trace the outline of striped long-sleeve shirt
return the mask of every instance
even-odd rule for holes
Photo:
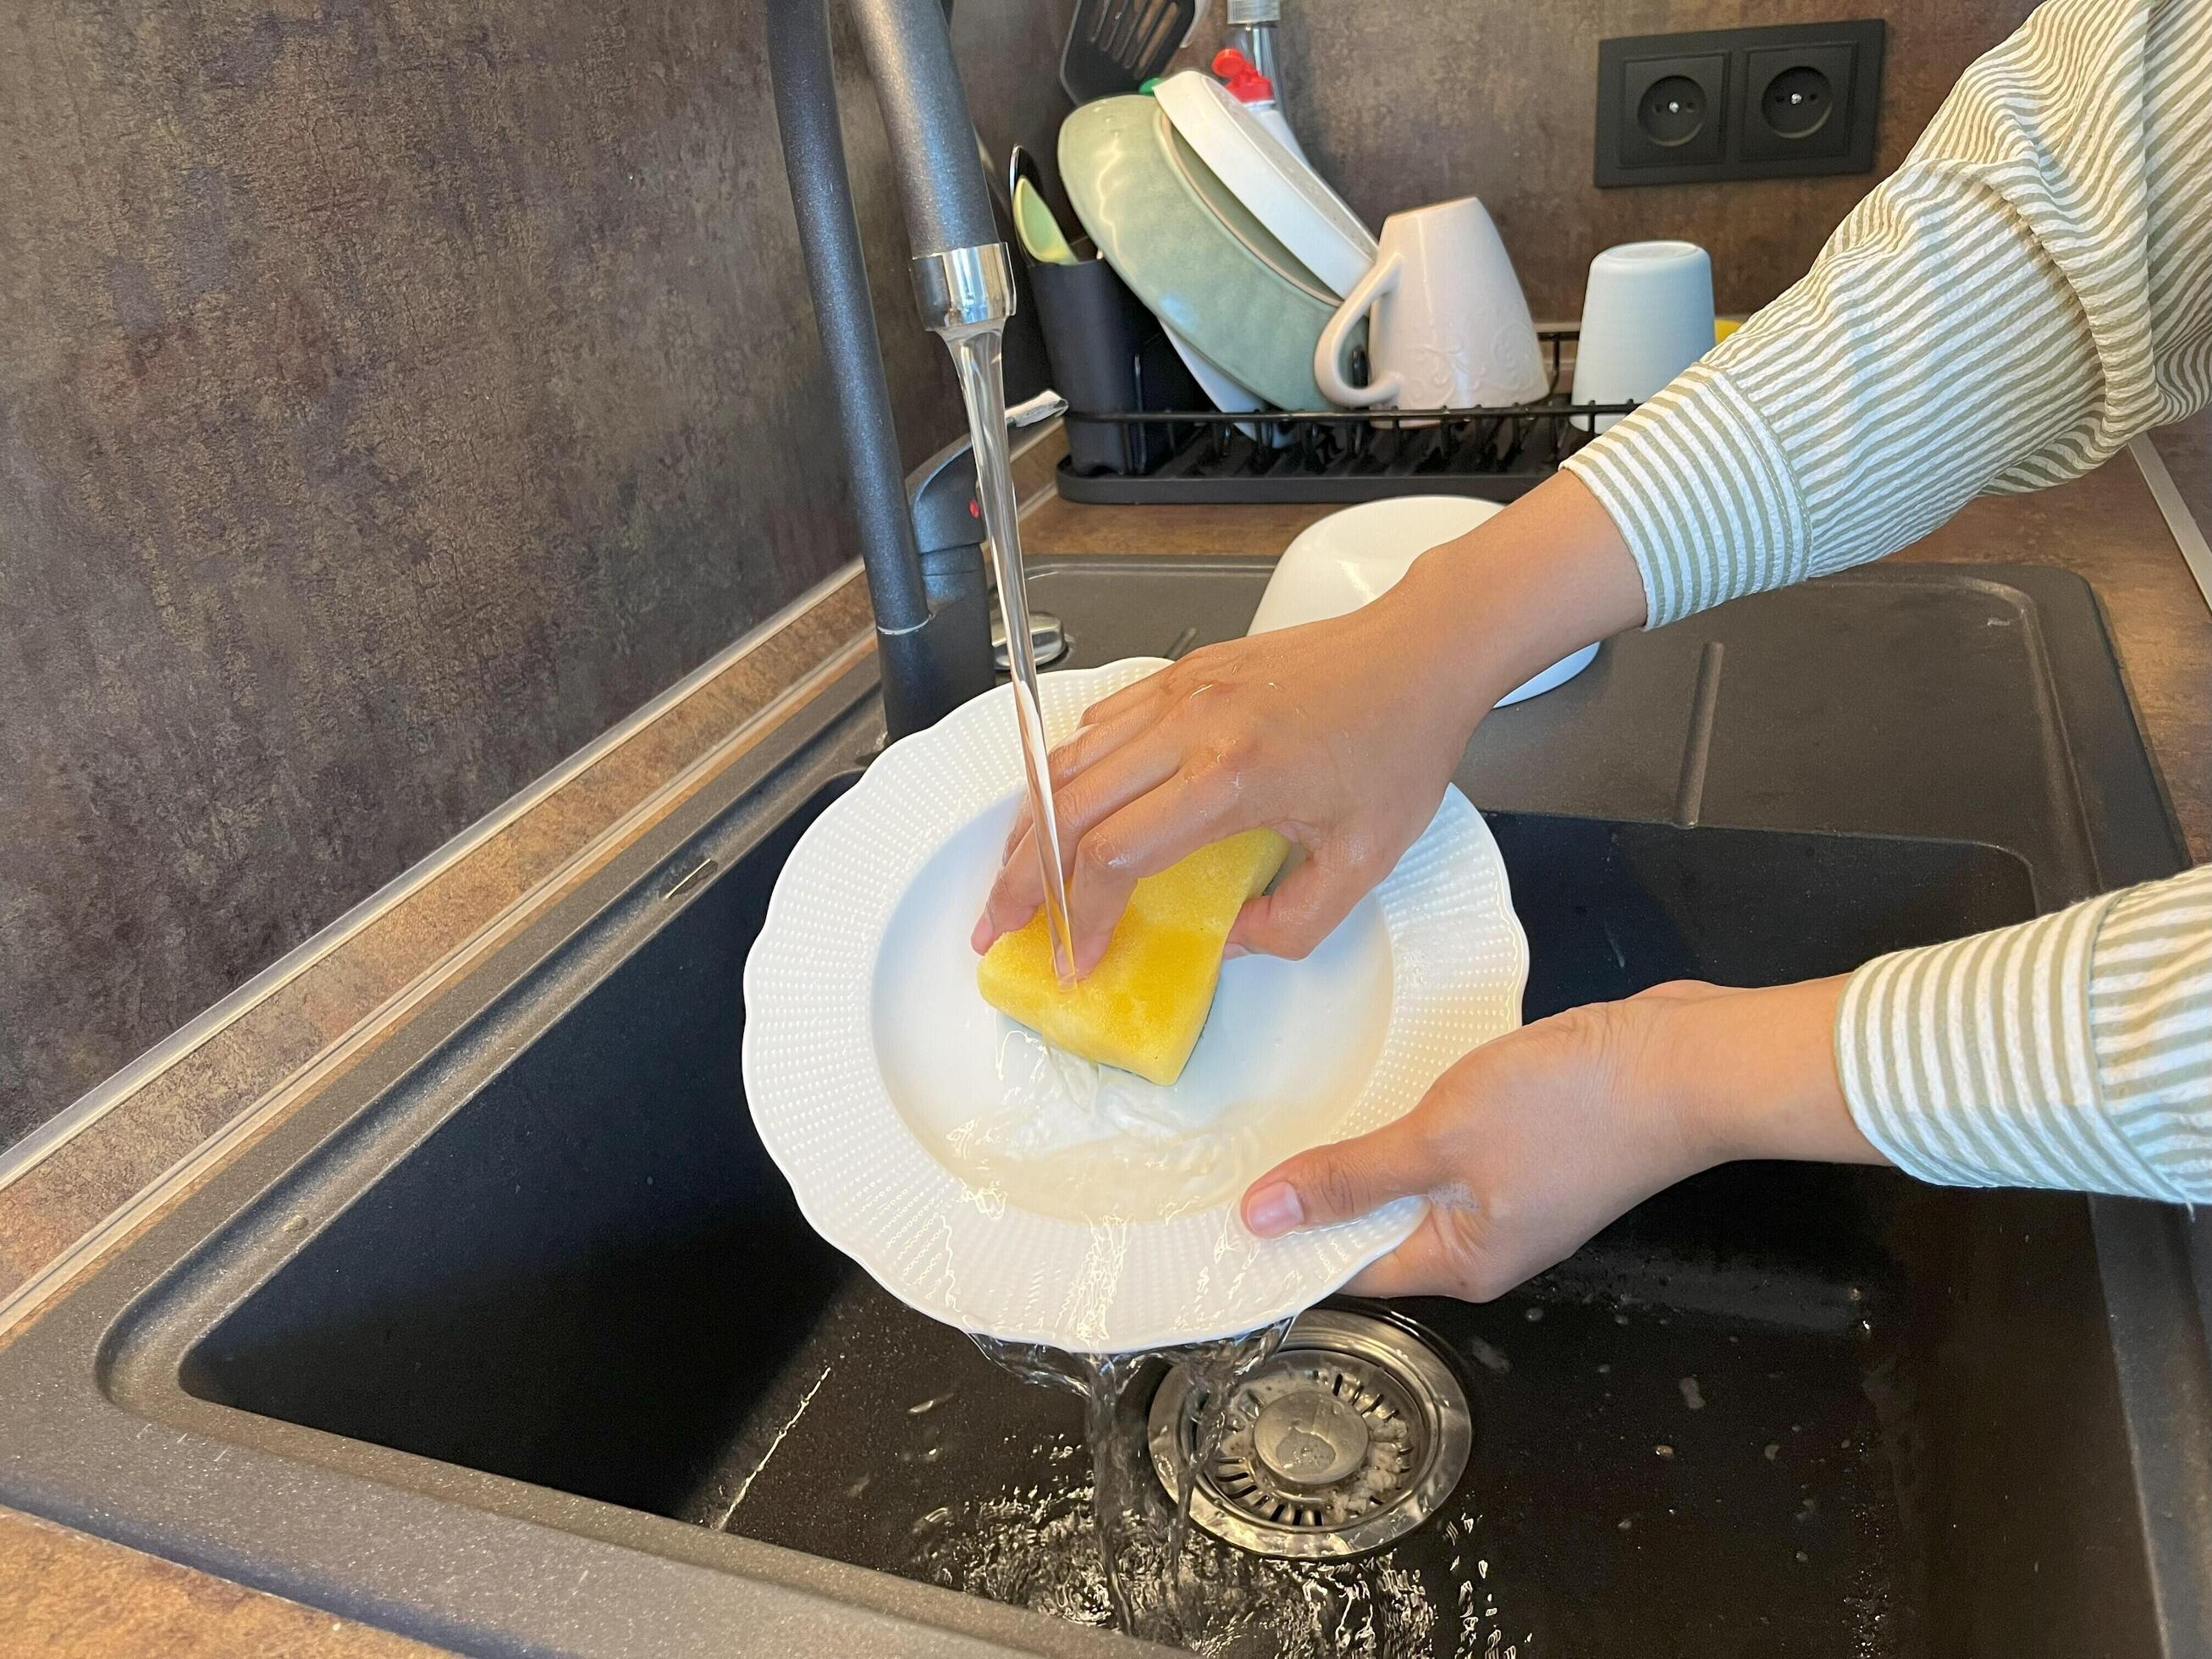
[[[1934,528],[1978,494],[2026,491],[2075,477],[2110,458],[2133,436],[2212,402],[2212,0],[2047,0],[2016,35],[1971,67],[1899,171],[1853,210],[1805,277],[1656,398],[1567,462],[1609,511],[1639,563],[1653,627],[1725,600],[1881,556]],[[2101,897],[2021,927],[1879,959],[1852,976],[1840,1007],[1836,1050],[1845,1094],[1860,1129],[1899,1167],[1934,1182],[2079,1188],[2191,1201],[2212,1200],[2212,866],[2170,880]]]

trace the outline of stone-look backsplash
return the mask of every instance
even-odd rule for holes
[[[0,1145],[14,1139],[852,556],[841,461],[792,222],[755,0],[426,5],[419,0],[189,0],[146,7],[33,0],[10,17],[0,77]],[[942,348],[915,323],[904,246],[866,76],[848,75],[846,120],[889,364],[910,459],[941,445],[961,424]],[[986,137],[1043,129],[1061,25],[1022,0],[963,0],[958,30]]]
[[[641,0],[442,8],[412,0],[188,0],[158,7],[29,0],[0,62],[0,1143],[14,1139],[850,556],[840,460],[793,233],[755,5]],[[1788,283],[1871,177],[1600,192],[1589,184],[1595,41],[1602,36],[1835,15],[1809,0],[1765,9],[1719,0],[1287,0],[1284,43],[1292,118],[1318,161],[1367,216],[1472,191],[1492,206],[1540,316],[1573,315],[1590,254],[1633,236],[1687,234],[1713,249],[1723,307],[1748,309]],[[1058,54],[1074,0],[958,0],[955,29],[981,135],[998,157],[1018,137],[1051,169]],[[916,459],[959,427],[939,346],[911,325],[903,243],[865,77],[851,72],[846,120],[905,447]],[[2014,26],[2026,1],[1903,0],[1892,9],[1881,161],[1893,167],[1964,64]],[[1034,342],[1009,346],[1018,380],[1038,374]]]
[[[1850,206],[1899,162],[1967,63],[2012,32],[2032,8],[2029,0],[1887,0],[1875,6],[1849,0],[1284,0],[1279,45],[1290,120],[1312,160],[1373,227],[1390,212],[1472,193],[1481,198],[1498,224],[1536,316],[1557,320],[1577,317],[1589,261],[1607,246],[1651,237],[1683,237],[1712,252],[1718,306],[1724,312],[1748,312],[1771,299],[1801,274]],[[1598,40],[1613,37],[1846,18],[1879,15],[1888,24],[1876,170],[1873,173],[1711,185],[1597,188],[1592,182]],[[1214,7],[1206,27],[1216,35],[1222,9]]]

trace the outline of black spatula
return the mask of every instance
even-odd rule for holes
[[[1064,50],[1060,72],[1063,87],[1078,105],[1099,98],[1133,92],[1163,71],[1195,21],[1199,0],[1080,0]]]

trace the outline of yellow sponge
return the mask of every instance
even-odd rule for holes
[[[1135,885],[1129,905],[1097,969],[1064,991],[1054,971],[1047,921],[1042,910],[1025,927],[996,939],[979,964],[978,984],[986,1000],[1061,1048],[1166,1085],[1178,1079],[1200,1034],[1215,994],[1224,941],[1243,903],[1266,889],[1285,860],[1291,843],[1272,830],[1255,829],[1202,848]]]

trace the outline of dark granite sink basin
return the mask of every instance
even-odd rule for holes
[[[738,972],[781,852],[831,786],[737,867],[720,876],[185,1350],[178,1372],[193,1399],[884,1571],[1012,1588],[982,1556],[990,1508],[1033,1486],[1072,1495],[1085,1474],[1077,1402],[999,1371],[956,1334],[904,1310],[808,1230],[736,1103]],[[1731,1170],[1651,1204],[1559,1274],[1493,1308],[1414,1310],[1469,1366],[1480,1431],[1464,1503],[1466,1547],[1494,1564],[1486,1588],[1550,1649],[1625,1653],[1656,1628],[1686,1652],[1822,1655],[1954,1652],[1979,1622],[2045,1633],[2088,1615],[2120,1652],[2148,1650],[2154,1621],[2084,1206],[2078,1201],[1928,1194],[1896,1177],[1819,1170]],[[1915,938],[2033,914],[2027,867],[1997,849],[1946,843],[1510,816],[1499,823],[1534,954],[1533,1013],[1692,971],[1741,982],[1829,970]],[[1444,1622],[1434,1650],[1459,1646],[1456,1599],[1443,1599],[1454,1546],[1437,1528],[1393,1555],[1420,1565]],[[2067,1501],[2026,1511],[2007,1447],[2046,1446],[2032,1473]],[[1831,901],[1818,930],[1775,927],[1809,890]],[[2032,1295],[2037,1320],[1995,1293],[2008,1275]],[[1698,1379],[1701,1412],[1686,1409],[1682,1378]]]
[[[750,1128],[738,1073],[741,964],[784,854],[866,751],[867,683],[860,678],[462,984],[124,1252],[0,1356],[0,1500],[469,1650],[1085,1651],[1099,1606],[1085,1547],[1079,1408],[995,1369],[960,1336],[905,1310],[810,1232]],[[1937,1193],[1887,1172],[1748,1166],[1717,1172],[1654,1200],[1554,1273],[1495,1304],[1401,1307],[1464,1374],[1476,1419],[1470,1468],[1443,1512],[1378,1560],[1290,1577],[1203,1543],[1224,1595],[1311,1608],[1321,1623],[1244,1619],[1240,1651],[1272,1650],[1355,1611],[1391,1654],[1481,1652],[1494,1632],[1527,1655],[2186,1655],[2210,1651],[2212,1389],[2183,1217],[2150,1206],[2045,1194]],[[1779,596],[1724,613],[1738,633],[1626,641],[1577,685],[1492,722],[1462,775],[1500,836],[1532,945],[1530,1017],[1686,974],[1747,984],[1841,970],[1877,951],[2016,920],[2175,856],[2109,666],[2084,591],[1920,577]],[[1833,708],[1810,725],[1827,784],[1785,791],[1749,759],[1809,678],[1841,602],[1864,653],[1951,622],[1978,649],[1991,614],[2036,630],[2033,648],[1945,668],[1962,707],[1923,719],[1917,759],[1873,776],[1860,751],[1915,685],[1830,682]],[[1263,567],[1040,573],[1039,592],[1093,660],[1242,626]],[[1993,736],[1972,700],[2013,670],[2040,676],[2042,723]],[[1933,787],[1959,773],[1954,743],[1973,749],[1972,792]]]

